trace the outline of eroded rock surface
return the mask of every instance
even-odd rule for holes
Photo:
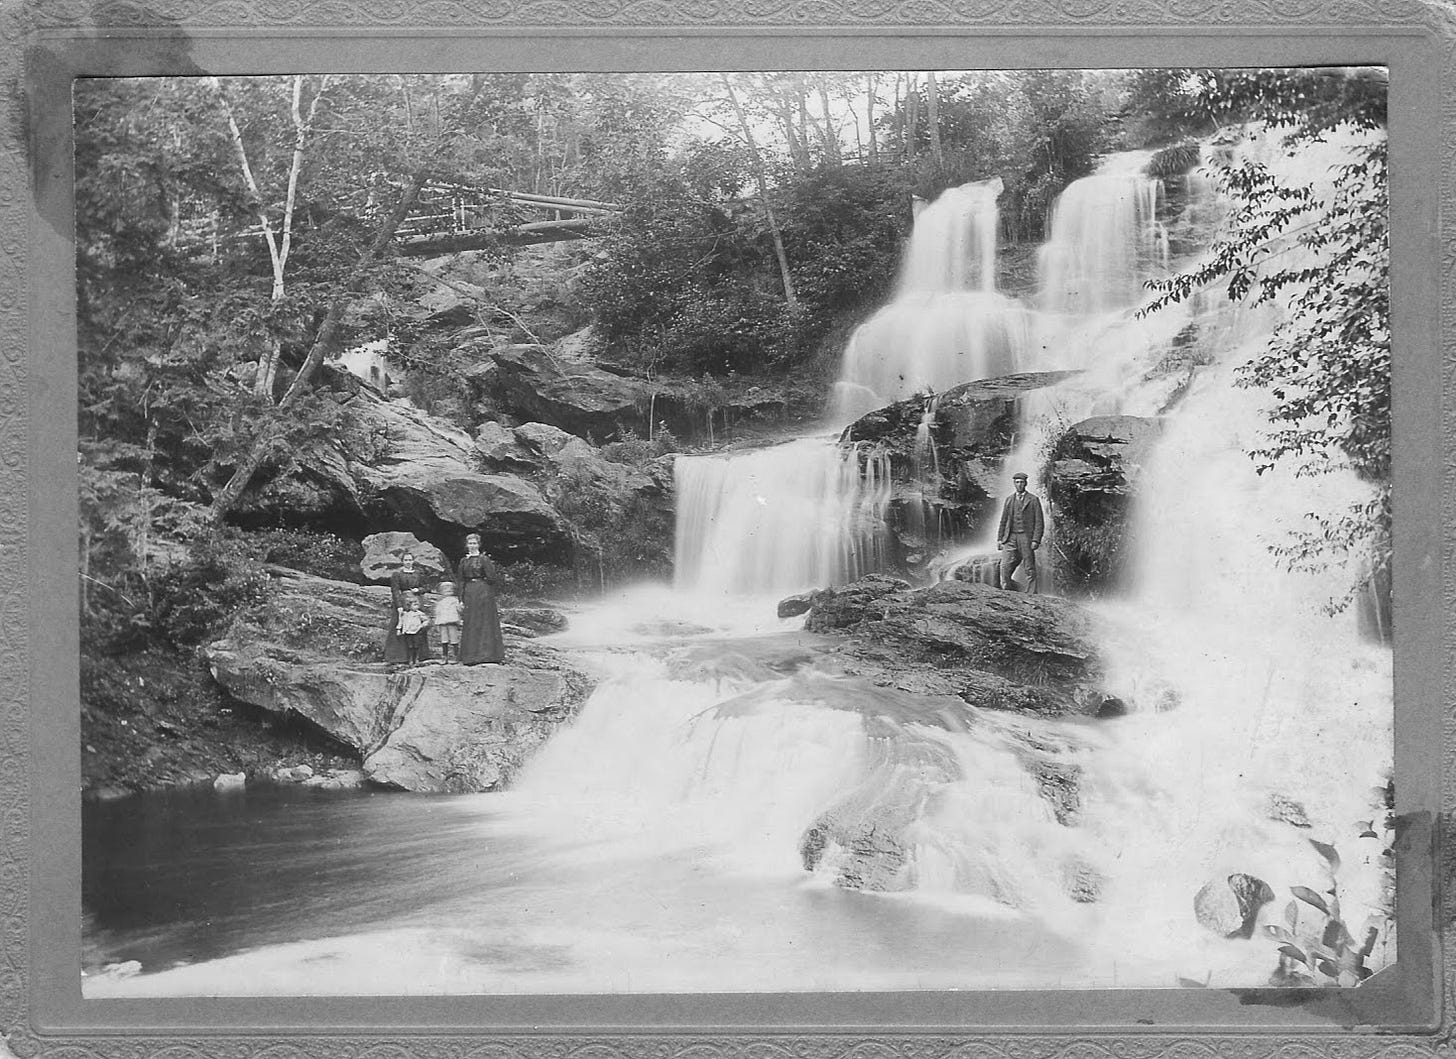
[[[1128,416],[1100,416],[1073,424],[1055,441],[1046,486],[1054,523],[1055,547],[1049,550],[1055,582],[1065,590],[1095,595],[1118,584],[1125,573],[1129,517],[1143,467],[1163,429],[1162,419]]]
[[[835,632],[845,636],[838,653],[847,669],[884,685],[937,694],[952,694],[975,706],[1052,716],[1094,713],[1105,697],[1101,690],[1102,667],[1090,614],[1073,602],[1055,597],[1002,591],[983,584],[952,580],[917,589],[898,579],[872,575],[843,587],[817,592],[804,628],[813,632]]]
[[[388,589],[331,581],[273,567],[277,590],[272,600],[235,621],[225,636],[204,649],[214,678],[236,698],[281,714],[296,714],[359,752],[365,776],[373,782],[415,791],[482,791],[503,787],[558,726],[573,717],[591,689],[591,681],[550,647],[511,635],[513,609],[502,612],[507,635],[507,660],[504,664],[469,667],[435,664],[394,671],[380,662]],[[533,608],[520,617],[539,625],[549,621]]]

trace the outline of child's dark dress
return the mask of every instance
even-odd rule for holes
[[[405,593],[412,591],[418,592],[425,583],[423,574],[418,568],[413,571],[398,570],[390,576],[391,602],[386,627],[384,661],[391,664],[402,664],[408,661],[407,647],[398,632],[399,611],[405,607]],[[420,636],[418,658],[422,660],[431,657],[428,636]]]

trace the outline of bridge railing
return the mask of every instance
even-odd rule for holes
[[[395,238],[408,243],[434,238],[469,237],[492,231],[499,233],[502,242],[534,243],[559,238],[579,238],[587,233],[590,221],[619,215],[623,207],[615,203],[436,181],[424,184],[419,199],[397,230]],[[198,203],[199,213],[180,219],[175,226],[175,243],[179,248],[216,257],[222,248],[265,237],[260,223],[224,232],[217,212],[203,213]],[[388,205],[377,187],[358,191],[345,202],[365,216],[375,215]],[[526,221],[528,214],[543,211],[550,215],[546,221]]]

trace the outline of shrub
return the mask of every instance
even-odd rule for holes
[[[600,451],[602,456],[609,461],[639,468],[662,456],[683,450],[679,440],[663,425],[655,431],[652,440],[645,439],[629,428],[619,431],[617,440],[604,444]]]
[[[153,634],[176,645],[193,645],[218,632],[223,624],[242,608],[265,602],[269,594],[269,580],[260,563],[237,534],[221,532],[196,542],[187,557],[166,567],[160,575],[152,579],[147,617]]]
[[[1285,907],[1282,924],[1268,924],[1265,928],[1268,935],[1278,942],[1279,965],[1272,979],[1274,984],[1289,985],[1355,986],[1372,976],[1373,970],[1368,965],[1380,934],[1380,928],[1372,923],[1365,925],[1358,940],[1341,915],[1338,884],[1333,882],[1322,892],[1303,886],[1290,887],[1292,898]],[[1311,844],[1328,863],[1332,881],[1342,862],[1334,846],[1311,840]],[[1361,837],[1378,838],[1368,822]],[[1388,907],[1385,925],[1387,932],[1394,926]],[[1390,849],[1387,844],[1383,855],[1390,855]]]
[[[272,528],[251,533],[248,538],[251,552],[261,561],[278,565],[316,576],[364,584],[360,563],[364,550],[359,542],[330,533],[305,529]]]
[[[1162,179],[1175,176],[1180,176],[1194,169],[1201,162],[1201,146],[1195,141],[1189,140],[1157,151],[1150,160],[1146,168],[1147,174],[1152,177]]]

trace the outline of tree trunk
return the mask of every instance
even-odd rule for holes
[[[879,160],[877,138],[875,128],[875,106],[878,83],[878,73],[872,73],[869,77],[866,95],[867,107],[867,128],[869,152],[869,157],[871,164],[877,164]]]
[[[420,189],[428,178],[429,170],[422,167],[414,175],[392,211],[382,219],[370,246],[351,271],[330,302],[316,336],[302,365],[270,417],[264,421],[245,458],[213,500],[211,510],[214,521],[220,524],[235,505],[270,452],[284,414],[311,386],[313,377],[324,358],[334,345],[337,331],[350,296],[381,256],[418,196]]]
[[[905,128],[903,144],[904,157],[907,161],[915,157],[918,137],[919,109],[918,75],[910,74],[907,79],[905,111]]]
[[[791,309],[798,309],[798,301],[780,229],[768,196],[768,182],[767,169],[743,109],[727,75],[720,73],[720,79],[726,90],[758,177],[760,203],[771,232],[786,301]]]
[[[302,109],[303,76],[293,77],[291,113],[295,136],[281,223],[275,232],[266,202],[256,181],[232,107],[217,78],[212,78],[211,83],[221,103],[236,156],[269,249],[273,278],[270,301],[276,308],[286,295],[285,276],[290,253],[298,184],[308,140],[319,102],[329,83],[329,76],[324,76],[305,116]],[[282,350],[282,340],[275,335],[260,358],[254,382],[255,393],[271,400]]]
[[[944,164],[939,124],[939,109],[938,86],[935,74],[933,71],[927,73],[927,118],[929,130],[929,138],[932,160],[937,170],[942,169]]]
[[[150,419],[145,445],[145,457],[140,478],[139,500],[140,512],[135,541],[133,545],[138,567],[144,580],[148,571],[152,518],[155,504],[152,483],[157,431],[156,419]]]
[[[824,147],[826,162],[835,167],[842,165],[842,151],[837,130],[834,127],[827,89],[821,76],[817,86],[823,121],[821,132]]]
[[[892,124],[892,135],[898,142],[902,155],[904,154],[904,144],[905,140],[904,131],[905,126],[904,117],[904,102],[902,98],[902,74],[897,71],[893,95]]]
[[[92,535],[89,525],[82,524],[80,556],[81,562],[81,605],[83,613],[90,615],[92,611],[89,601],[90,565],[90,559]]]
[[[795,78],[796,92],[796,107],[798,134],[807,154],[810,140],[808,130],[809,120],[807,104],[807,92],[803,78]]]
[[[791,101],[787,95],[779,93],[775,110],[775,115],[781,127],[788,149],[792,165],[796,174],[803,174],[811,167],[806,147],[800,140],[794,125],[794,115]]]

